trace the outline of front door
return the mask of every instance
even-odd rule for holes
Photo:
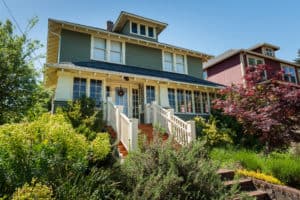
[[[115,105],[118,105],[123,106],[123,113],[127,115],[128,117],[128,92],[127,88],[120,87],[116,87],[115,90]]]

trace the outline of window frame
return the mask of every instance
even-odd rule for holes
[[[129,24],[130,34],[136,35],[147,38],[156,39],[157,39],[157,37],[156,30],[154,26],[150,26],[146,24],[142,24],[138,22],[134,21],[130,21]],[[137,33],[133,32],[132,30],[132,26],[133,22],[135,24],[137,24]],[[142,35],[141,32],[141,26],[145,26],[145,35]],[[149,34],[149,28],[152,28],[153,30],[153,36],[152,38]]]
[[[101,107],[103,102],[103,81],[98,79],[89,79],[89,97],[92,99],[94,99],[96,106],[97,107]],[[95,89],[95,97],[92,97],[92,81],[95,81],[96,82]],[[99,103],[98,105],[97,99],[97,95],[100,95]],[[96,90],[99,89],[99,85],[96,83],[100,82],[100,92]]]
[[[186,54],[180,54],[168,51],[162,51],[162,64],[163,68],[162,66],[163,71],[171,72],[181,74],[188,74],[188,71],[187,58]],[[165,55],[166,53],[171,54],[172,60],[172,71],[166,70],[165,59]],[[177,56],[182,56],[183,58],[183,73],[177,72]]]
[[[293,83],[298,84],[298,81],[297,72],[298,74],[300,69],[297,70],[296,68],[290,65],[285,64],[281,63],[281,68],[283,72],[283,80],[290,83]],[[285,79],[285,73],[284,68],[293,69],[294,71],[295,78],[295,82],[292,82],[291,79],[291,75],[288,76],[289,80],[287,81]]]
[[[275,53],[274,49],[273,49],[269,47],[265,47],[264,49],[263,47],[263,54],[267,56],[274,57],[275,57]]]
[[[84,96],[87,97],[88,95],[88,80],[87,78],[74,76],[73,79],[73,85],[72,96],[72,100],[76,100],[79,99]],[[79,89],[78,93],[79,93],[78,97],[75,98],[74,96],[76,95],[74,95],[75,91],[75,79],[79,79],[80,80],[79,84],[80,83],[78,86],[78,91]],[[81,90],[82,82],[83,78],[85,81],[85,87],[84,94],[81,94]]]
[[[265,65],[265,61],[264,58],[254,56],[250,55],[248,55],[246,56],[247,62],[247,67],[254,67],[258,65],[257,62],[257,60],[261,60],[263,62],[260,64]],[[250,66],[249,59],[254,59],[255,61],[255,66],[251,65]],[[267,72],[268,71],[264,70],[264,79],[266,80],[268,79]]]
[[[126,46],[124,41],[118,40],[113,40],[105,38],[99,37],[92,35],[91,38],[90,56],[91,61],[92,60],[98,61],[111,62],[109,63],[124,64],[122,65],[126,64],[125,60],[126,50]],[[105,60],[98,59],[94,57],[94,50],[95,38],[103,39],[105,42],[106,47],[105,52]],[[111,49],[111,46],[112,42],[116,42],[120,43],[121,50],[120,55],[120,61],[122,62],[113,62],[111,59],[111,52],[115,52]]]
[[[145,85],[145,98],[146,96],[145,101],[146,104],[151,104],[154,100],[155,102],[157,98],[156,95],[156,86],[154,85],[149,84]],[[152,101],[148,102],[148,98],[147,87],[153,87],[154,89],[154,94],[153,92],[154,96],[154,99]]]

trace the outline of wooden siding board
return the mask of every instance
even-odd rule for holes
[[[202,80],[203,76],[202,61],[202,60],[198,58],[189,56],[187,56],[188,74],[188,75],[193,76],[197,78],[201,78]]]
[[[162,70],[162,51],[159,49],[152,48],[139,45],[132,44],[130,43],[126,43],[126,64],[144,68],[158,70]]]
[[[60,62],[68,62],[85,61],[89,61],[91,56],[90,57],[91,39],[90,35],[73,31],[62,29],[61,34],[61,41],[60,58]]]

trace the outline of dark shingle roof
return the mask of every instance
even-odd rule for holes
[[[124,73],[140,75],[154,77],[167,79],[171,81],[172,81],[195,84],[214,87],[223,87],[223,85],[201,79],[194,77],[188,75],[156,70],[142,68],[140,67],[131,66],[118,64],[99,61],[85,61],[87,62],[81,61],[83,62],[73,62],[73,64],[77,66],[90,68],[104,70],[117,72]]]

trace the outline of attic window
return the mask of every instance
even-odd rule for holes
[[[275,54],[273,49],[271,48],[265,48],[265,52],[264,50],[265,55],[273,57],[275,57]]]
[[[136,33],[137,35],[138,31],[138,27],[137,23],[132,23],[131,25],[131,29],[132,33]]]
[[[148,36],[150,37],[154,37],[154,34],[153,27],[148,27]]]
[[[140,34],[142,35],[146,35],[146,27],[144,25],[140,25]]]

